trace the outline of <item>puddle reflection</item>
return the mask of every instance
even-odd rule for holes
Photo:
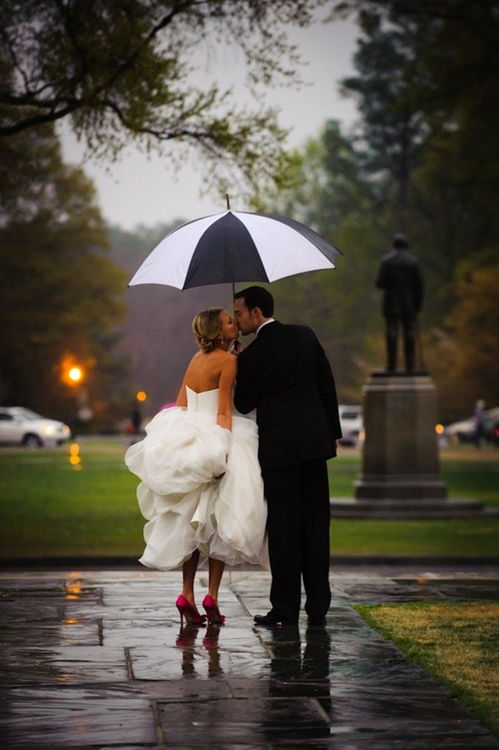
[[[203,641],[203,646],[208,652],[208,676],[213,677],[224,672],[220,665],[220,653],[219,646],[220,626],[213,624],[208,624]]]
[[[83,467],[80,452],[80,446],[77,442],[72,442],[69,446],[69,451],[68,460],[70,465],[73,470],[77,471],[81,471]]]
[[[274,630],[270,641],[266,641],[272,652],[271,667],[271,680],[284,683],[303,682],[320,684],[329,694],[330,682],[330,663],[331,639],[329,634],[325,628],[313,628],[305,630],[305,639],[303,643],[298,627],[289,627],[278,630]]]
[[[268,691],[269,697],[276,698],[298,699],[308,698],[315,699],[320,708],[316,720],[312,720],[308,729],[303,724],[297,727],[301,739],[315,739],[314,748],[318,750],[330,747],[330,727],[332,711],[331,696],[330,671],[331,637],[325,628],[307,628],[303,640],[298,627],[289,627],[278,630],[271,630],[271,640],[266,641],[272,653]],[[268,730],[267,735],[272,738],[275,729],[275,716],[271,713],[264,723]]]
[[[288,739],[314,740],[314,750],[321,750],[330,747],[330,728],[332,715],[330,673],[331,638],[325,628],[314,628],[301,632],[297,627],[261,632],[269,656],[267,678],[265,679],[265,667],[257,678],[258,688],[252,679],[248,684],[248,695],[242,696],[234,715],[227,713],[227,705],[222,701],[210,706],[210,725],[217,725],[214,714],[216,706],[220,711],[220,727],[225,722],[238,723],[240,710],[244,715],[245,731],[263,735],[270,742]],[[230,665],[235,666],[234,676],[238,676],[237,655],[233,664],[228,658],[223,643],[224,629],[212,624],[204,628],[187,624],[178,633],[176,644],[181,653],[181,675],[200,679],[223,675],[221,660],[230,680],[231,672]],[[197,714],[197,723],[204,725],[206,717]],[[229,640],[229,652],[234,651],[234,644]],[[182,706],[183,710],[192,710],[193,704],[189,704],[189,708]],[[187,718],[183,715],[182,722],[187,722]]]
[[[196,645],[196,641],[200,633],[200,629],[197,625],[188,624],[180,628],[176,641],[176,646],[182,649],[181,669],[183,675],[196,675],[197,673],[195,662],[198,656]],[[202,646],[208,653],[208,668],[207,673],[209,677],[213,677],[224,672],[220,664],[220,653],[219,646],[220,626],[209,624],[204,632],[202,640]]]
[[[64,583],[64,599],[75,600],[80,599],[82,595],[82,591],[83,579],[79,576],[74,578],[72,574],[70,574]]]

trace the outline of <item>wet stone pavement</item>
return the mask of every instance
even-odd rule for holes
[[[268,611],[269,576],[266,572],[227,571],[219,604],[228,621],[224,627],[181,628],[174,603],[179,590],[180,574],[130,570],[106,572],[0,572],[2,636],[0,737],[3,748],[90,748],[132,750],[143,748],[214,748],[234,750],[256,748],[337,748],[343,750],[405,748],[499,748],[499,743],[479,722],[421,669],[406,662],[398,650],[369,627],[352,608],[352,604],[425,600],[498,599],[499,574],[417,573],[332,572],[333,601],[325,629],[307,630],[305,619],[298,628],[273,631],[252,626],[252,615]],[[207,583],[205,572],[198,575],[198,602],[203,597]]]

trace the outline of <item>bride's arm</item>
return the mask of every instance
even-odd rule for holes
[[[237,366],[237,360],[232,354],[224,358],[222,364],[219,385],[219,397],[217,417],[217,424],[224,428],[231,430],[232,424],[232,390],[235,379]]]
[[[179,390],[176,401],[176,405],[179,407],[187,408],[187,403],[186,382],[190,374],[195,370],[198,354],[196,354],[191,360],[188,365],[185,372],[180,389]]]
[[[177,396],[176,402],[176,406],[186,408],[187,406],[187,402],[186,385],[187,369]]]
[[[186,393],[185,384],[183,383],[179,391],[176,401],[176,406],[186,408],[187,406],[187,400]]]

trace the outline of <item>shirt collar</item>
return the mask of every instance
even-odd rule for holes
[[[270,323],[275,322],[275,320],[274,318],[270,318],[266,320],[265,320],[257,329],[255,333],[258,335],[262,328]]]

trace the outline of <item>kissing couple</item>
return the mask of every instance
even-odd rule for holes
[[[199,348],[186,369],[175,406],[158,412],[147,426],[145,439],[129,447],[125,457],[127,467],[141,479],[137,492],[140,509],[147,522],[144,528],[145,550],[139,561],[146,566],[164,571],[182,566],[182,592],[175,603],[182,619],[193,625],[225,623],[218,604],[218,593],[225,565],[264,564],[268,555],[271,573],[270,612],[255,616],[255,624],[277,627],[297,625],[300,611],[302,579],[306,596],[305,607],[309,626],[323,626],[331,598],[329,582],[329,530],[330,514],[327,460],[336,455],[336,442],[341,436],[334,378],[326,354],[310,327],[281,323],[273,318],[274,299],[264,287],[252,286],[234,294],[234,316],[218,306],[197,313],[191,326]],[[200,558],[208,558],[209,584],[202,605],[206,614],[199,613],[195,602],[194,581]],[[254,340],[239,353],[234,345],[240,335],[256,334]]]

